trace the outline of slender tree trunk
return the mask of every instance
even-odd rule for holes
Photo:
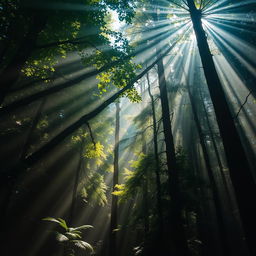
[[[163,215],[161,197],[161,189],[160,172],[159,174],[160,168],[160,164],[158,152],[158,147],[157,130],[156,111],[155,109],[154,98],[151,92],[151,86],[149,78],[149,74],[147,72],[146,79],[147,77],[148,89],[148,93],[150,97],[151,103],[152,112],[153,126],[153,136],[154,148],[155,168],[156,181],[157,195],[157,204],[159,223],[159,231],[161,237],[163,234]]]
[[[74,183],[72,195],[72,200],[70,209],[69,220],[69,225],[71,225],[71,227],[74,223],[74,217],[76,206],[77,194],[78,190],[79,180],[82,168],[82,166],[84,162],[83,154],[85,143],[85,139],[83,135],[82,140],[80,146],[80,150],[79,159],[75,175],[74,179]]]
[[[113,182],[113,186],[112,191],[114,191],[115,187],[118,183],[119,165],[119,144],[120,124],[120,104],[121,103],[117,102],[115,103],[116,107],[116,117],[115,138],[114,159],[114,167]],[[117,250],[116,252],[117,247],[116,240],[116,232],[113,230],[117,229],[117,212],[118,208],[117,201],[117,196],[112,195],[111,215],[110,226],[110,239],[109,256],[117,256]]]
[[[149,231],[149,209],[148,190],[148,181],[150,173],[146,171],[142,185],[143,191],[143,196],[142,200],[143,204],[144,230],[144,242],[146,249],[147,247]],[[145,82],[143,85],[142,82],[140,87],[141,91],[142,99],[141,110],[142,110],[146,107],[145,98],[145,93],[144,95],[145,89]],[[144,131],[142,134],[142,153],[146,155],[147,153],[147,143],[145,133]]]
[[[161,106],[162,110],[162,117],[164,137],[166,148],[166,152],[168,173],[169,191],[171,199],[170,206],[170,215],[169,220],[171,240],[172,240],[174,248],[174,254],[184,256],[189,254],[188,248],[184,231],[182,219],[182,209],[180,193],[179,189],[179,185],[178,170],[176,160],[174,143],[172,133],[169,107],[166,82],[164,71],[163,61],[164,60],[160,59],[157,64],[160,93]],[[157,52],[158,56],[161,53]]]
[[[146,172],[144,177],[143,186],[143,205],[144,223],[144,233],[145,235],[144,240],[146,244],[148,240],[149,230],[149,211],[148,188],[148,177],[149,173],[147,172]]]
[[[218,189],[217,184],[214,177],[212,167],[211,169],[210,159],[208,154],[202,129],[200,124],[199,119],[196,108],[194,99],[189,87],[188,88],[188,92],[191,104],[193,114],[200,141],[200,143],[203,153],[206,166],[207,172],[211,186],[216,213],[220,238],[219,240],[221,245],[222,251],[222,255],[229,255],[229,251],[227,247],[228,244],[226,240],[227,240],[227,233],[225,228],[225,224],[222,211],[221,212],[222,206],[221,201]]]
[[[199,92],[200,99],[202,103],[203,109],[205,115],[206,121],[209,131],[210,137],[212,141],[215,155],[216,155],[216,157],[220,172],[223,182],[225,190],[226,194],[227,192],[227,197],[229,201],[230,209],[232,208],[231,197],[230,191],[224,171],[224,169],[219,152],[213,132],[206,107],[204,102],[201,90]]]
[[[202,182],[199,181],[201,178],[199,172],[199,166],[197,158],[198,152],[197,148],[197,143],[195,137],[195,131],[191,125],[190,134],[189,145],[192,145],[192,147],[189,147],[190,154],[190,158],[192,162],[192,167],[194,180],[199,182],[195,182],[194,187],[194,192],[198,199],[198,201],[196,204],[196,211],[197,215],[196,222],[198,234],[199,238],[202,243],[200,250],[201,254],[199,255],[204,256],[213,256],[207,252],[207,248],[211,248],[210,247],[208,242],[213,240],[209,238],[210,234],[212,235],[212,231],[210,233],[205,224],[206,222],[205,209],[207,209],[205,202],[205,193],[203,193]]]
[[[168,183],[170,199],[169,211],[168,230],[171,240],[168,245],[170,246],[170,243],[173,243],[171,250],[174,255],[186,256],[190,254],[188,248],[182,220],[182,205],[179,188],[179,184],[178,169],[176,159],[174,143],[172,132],[170,116],[169,104],[166,81],[164,71],[163,58],[159,58],[162,54],[161,45],[156,38],[156,53],[158,61],[157,64],[158,79],[159,83],[162,118],[164,138],[166,149],[167,166],[168,174]],[[154,10],[153,19],[155,23],[161,21],[158,12],[157,2],[153,1],[154,6]]]
[[[217,73],[209,47],[205,33],[202,26],[201,17],[201,12],[195,8],[195,4],[193,0],[187,0],[192,21],[197,40],[197,42],[206,79],[213,104],[217,121],[222,139],[230,172],[230,175],[234,188],[238,205],[247,243],[252,255],[256,255],[256,238],[255,234],[256,226],[256,204],[247,199],[251,196],[255,197],[256,193],[256,188],[255,184],[246,155],[244,150],[231,113],[226,100],[224,91]]]

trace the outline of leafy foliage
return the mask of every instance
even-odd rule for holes
[[[100,158],[98,157],[105,159],[106,159],[106,156],[104,152],[104,147],[100,142],[96,142],[95,144],[92,142],[87,145],[85,150],[84,157],[91,159],[96,158]]]
[[[111,194],[122,197],[121,198],[121,200],[129,198],[135,196],[137,192],[141,189],[142,189],[143,184],[147,178],[148,172],[152,172],[152,168],[154,168],[154,160],[152,155],[146,155],[142,153],[141,153],[138,158],[137,160],[134,160],[130,162],[130,166],[135,170],[131,171],[126,168],[125,167],[124,174],[125,183],[116,185],[116,190]]]
[[[76,0],[71,2],[64,0],[58,0],[53,3],[49,0],[44,2],[44,9],[40,1],[24,1],[17,0],[13,1],[2,1],[0,4],[1,23],[0,30],[1,33],[0,54],[3,49],[4,58],[10,60],[24,38],[31,31],[36,31],[34,20],[35,16],[45,21],[46,25],[38,33],[35,46],[31,46],[31,52],[21,70],[25,77],[36,78],[40,78],[47,82],[49,82],[56,72],[56,66],[62,63],[62,59],[66,58],[69,54],[78,53],[84,64],[92,65],[95,67],[103,66],[107,61],[115,59],[120,59],[131,52],[128,42],[121,33],[110,29],[107,18],[111,10],[117,13],[120,21],[124,21],[130,23],[134,15],[135,3],[129,0],[119,1],[107,0],[103,1],[87,0]],[[129,59],[122,64],[108,71],[113,80],[113,85],[122,88],[135,74],[138,65],[133,63]],[[130,90],[129,97],[134,100],[139,100],[135,90]],[[122,78],[122,82],[117,82],[118,78]],[[106,82],[102,77],[101,82]]]
[[[107,52],[108,53],[97,50],[94,55],[88,56],[83,56],[83,62],[88,65],[92,65],[98,69],[102,68],[103,66],[107,66],[110,60],[114,62],[121,59],[120,63],[111,67],[105,71],[100,73],[96,78],[99,80],[98,86],[99,92],[99,96],[101,96],[109,90],[115,88],[115,87],[120,88],[124,87],[131,81],[136,77],[136,70],[140,69],[143,66],[134,63],[130,60],[125,57],[131,52],[131,50],[128,45],[128,43],[124,38],[122,43],[127,48],[123,48],[118,51],[115,48]],[[124,97],[128,97],[132,102],[138,102],[142,100],[135,88],[128,89],[123,95]],[[121,39],[117,42],[120,44]],[[123,51],[126,50],[126,52]],[[127,60],[121,60],[126,59]]]
[[[97,204],[101,206],[104,206],[107,202],[106,192],[108,187],[107,186],[104,181],[103,175],[95,172],[90,174],[86,177],[84,182],[82,182],[82,186],[83,186],[80,192],[80,196],[87,202],[88,202],[92,205]]]
[[[53,232],[55,236],[56,241],[57,241],[64,246],[65,250],[65,254],[69,256],[75,256],[77,252],[77,251],[81,250],[90,252],[90,254],[94,251],[92,246],[88,243],[82,240],[82,231],[94,227],[90,225],[83,225],[75,228],[71,227],[68,227],[65,220],[60,218],[57,218],[47,217],[42,219],[42,220],[57,223],[59,227],[64,231],[60,232],[56,231]]]

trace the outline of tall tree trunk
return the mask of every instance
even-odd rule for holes
[[[182,219],[182,210],[180,193],[179,189],[179,185],[178,170],[176,161],[175,150],[172,132],[171,125],[170,114],[166,83],[164,71],[163,61],[164,60],[160,59],[157,64],[160,93],[161,106],[162,110],[162,119],[163,125],[164,139],[166,147],[166,153],[168,173],[169,191],[171,199],[170,206],[170,215],[169,220],[170,230],[169,230],[174,249],[174,254],[184,256],[189,254],[188,248],[184,231]],[[157,52],[158,56],[160,55],[159,49]]]
[[[113,182],[113,186],[112,191],[114,191],[115,187],[118,183],[119,165],[119,144],[120,124],[120,104],[121,103],[117,102],[115,103],[116,107],[116,119],[115,134],[115,138],[114,159],[114,167]],[[113,195],[112,196],[111,212],[110,229],[110,239],[109,256],[115,256],[117,255],[116,238],[116,231],[113,230],[117,229],[117,212],[118,208],[117,201],[117,196]]]
[[[146,76],[148,85],[148,93],[150,97],[151,103],[152,114],[153,126],[153,136],[154,148],[155,168],[156,181],[157,195],[157,204],[159,223],[159,231],[161,237],[163,234],[163,215],[161,197],[161,190],[160,171],[160,164],[158,152],[158,146],[157,131],[157,127],[156,114],[155,107],[154,98],[151,91],[151,86],[149,78],[149,74],[147,72]]]
[[[144,238],[145,244],[146,244],[148,240],[149,230],[149,208],[148,191],[148,177],[149,173],[147,171],[144,176],[143,185],[143,206],[144,224]]]
[[[205,226],[206,221],[205,210],[207,209],[206,205],[205,194],[203,191],[202,182],[195,182],[194,187],[194,192],[198,199],[195,210],[196,210],[197,215],[196,222],[199,239],[201,242],[202,240],[202,245],[200,249],[201,254],[199,255],[204,256],[210,256],[214,255],[215,256],[215,252],[213,255],[211,252],[209,253],[207,249],[210,249],[210,244],[212,232],[209,232],[209,229]],[[199,173],[200,168],[198,162],[197,157],[199,154],[197,149],[198,149],[196,138],[195,130],[193,126],[190,126],[190,139],[189,137],[188,145],[192,145],[189,149],[189,159],[191,159],[191,165],[193,172],[193,178],[198,181],[202,179]]]
[[[1,105],[5,97],[12,85],[16,83],[20,75],[22,67],[23,67],[34,49],[35,48],[38,35],[46,25],[46,18],[39,13],[35,13],[32,18],[29,30],[18,48],[15,55],[8,65],[4,69],[0,75],[1,86],[0,84],[0,105]]]
[[[170,200],[169,209],[169,216],[168,223],[166,231],[169,233],[169,238],[167,235],[167,239],[171,238],[165,245],[169,246],[171,250],[171,254],[177,255],[184,256],[190,255],[186,238],[183,225],[182,216],[182,206],[179,188],[179,184],[178,169],[176,159],[174,142],[173,138],[171,125],[169,105],[167,89],[166,81],[164,71],[163,58],[159,58],[162,54],[161,47],[157,39],[158,44],[156,44],[156,53],[158,61],[157,62],[157,68],[160,96],[162,114],[162,118],[164,138],[166,149],[166,154],[168,177],[168,184]],[[158,9],[156,1],[153,1],[154,6],[154,10],[153,19],[155,23],[159,22],[160,18],[158,14]],[[168,250],[166,246],[167,252]]]
[[[222,255],[229,255],[229,251],[227,247],[228,244],[226,240],[227,240],[227,233],[225,228],[225,224],[222,211],[221,212],[222,206],[221,201],[217,185],[210,162],[210,159],[208,154],[202,129],[200,124],[199,119],[196,108],[194,99],[189,87],[188,88],[188,92],[191,104],[194,119],[198,133],[199,137],[200,143],[202,150],[209,179],[213,196],[216,214],[218,225],[219,233],[220,237],[219,241],[221,245],[222,251]]]
[[[142,197],[144,224],[144,242],[146,249],[147,247],[149,232],[149,209],[148,190],[148,181],[150,173],[147,170],[144,175],[143,184],[142,182],[143,194],[143,199]],[[145,98],[145,83],[141,83],[141,86],[140,86],[142,98],[141,111],[146,107]],[[142,134],[142,153],[146,155],[147,153],[147,143],[145,134],[145,130]]]
[[[200,99],[202,103],[203,109],[205,116],[206,120],[206,124],[207,124],[210,136],[212,142],[218,165],[222,179],[224,185],[225,191],[227,193],[228,203],[229,201],[230,210],[232,207],[230,190],[228,185],[226,175],[225,177],[224,168],[221,159],[219,151],[217,145],[216,141],[211,125],[208,115],[208,114],[203,98],[201,89],[200,88],[199,93]]]
[[[234,200],[234,196],[231,192],[230,187],[227,181],[219,150],[217,146],[216,138],[215,138],[209,118],[207,109],[204,102],[202,92],[200,87],[199,90],[199,96],[203,107],[203,111],[206,119],[206,123],[208,128],[214,151],[218,165],[221,177],[222,185],[224,185],[224,189],[222,192],[222,200],[223,204],[224,204],[222,208],[225,213],[224,220],[228,229],[228,235],[227,233],[229,244],[229,249],[230,249],[229,253],[234,256],[237,255],[248,255],[247,249],[245,249],[246,245],[243,239],[243,233],[241,229],[241,223],[239,219],[238,220],[234,213],[237,211],[237,206]],[[232,245],[233,242],[235,242],[235,246]]]
[[[75,175],[74,179],[74,183],[73,188],[71,205],[70,209],[69,220],[69,224],[70,226],[74,225],[74,217],[76,206],[77,196],[79,181],[80,176],[82,168],[82,166],[84,162],[83,154],[85,143],[85,138],[86,137],[82,136],[82,140],[80,146],[79,159]]]
[[[247,243],[252,255],[256,255],[256,238],[255,234],[256,226],[256,204],[247,198],[256,196],[256,187],[245,152],[242,145],[240,138],[235,126],[234,121],[226,100],[224,91],[217,73],[209,47],[205,33],[202,26],[201,17],[201,12],[195,8],[195,4],[193,0],[187,0],[192,21],[197,40],[197,42],[206,79],[213,104],[217,121],[225,150],[228,165],[230,171],[230,175],[234,188],[238,205]]]

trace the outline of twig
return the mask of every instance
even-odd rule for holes
[[[174,112],[173,112],[169,115],[171,116],[170,123],[172,124],[173,119],[174,115]]]
[[[238,116],[246,103],[247,103],[249,97],[252,93],[252,91],[249,91],[249,93],[246,97],[244,102],[240,107],[237,113],[234,118],[235,119],[239,118],[238,117]]]
[[[92,142],[94,145],[95,151],[96,149],[96,145],[93,135],[91,127],[89,123],[90,122],[86,122],[86,124],[88,128]]]
[[[157,133],[158,133],[160,128],[161,122],[163,118],[161,117],[157,122],[158,124],[157,129]]]

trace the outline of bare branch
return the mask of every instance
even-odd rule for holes
[[[179,4],[175,1],[168,1],[179,7],[187,11],[189,11],[189,9],[188,9],[183,6]],[[183,0],[182,2],[184,3]],[[187,7],[187,4],[186,5]]]
[[[89,123],[90,122],[86,122],[86,124],[88,128],[92,142],[94,144],[94,148],[96,151],[96,145],[93,134],[91,127]]]
[[[240,113],[244,106],[247,102],[249,97],[252,93],[252,91],[250,91],[248,95],[246,97],[244,102],[240,107],[237,113],[234,118],[235,119],[237,119]]]

